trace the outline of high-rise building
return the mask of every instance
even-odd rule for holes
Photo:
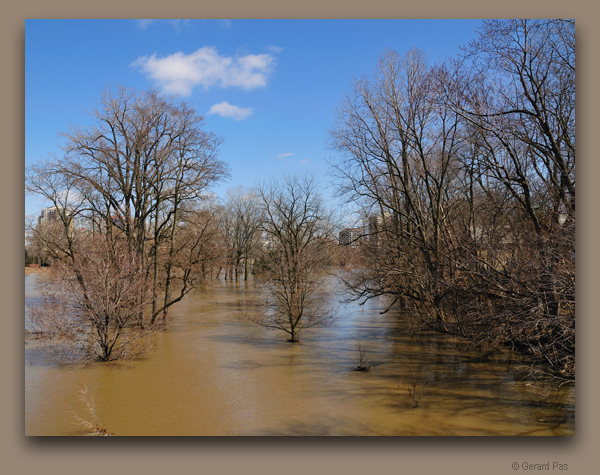
[[[346,228],[339,232],[339,245],[348,245],[357,246],[360,244],[360,240],[364,235],[364,228]]]
[[[50,225],[61,221],[61,215],[66,215],[68,222],[68,232],[72,233],[74,229],[73,214],[72,210],[67,209],[63,212],[64,208],[54,207],[43,208],[38,218],[38,226],[46,227]]]
[[[57,207],[50,207],[42,209],[42,210],[38,219],[38,224],[47,223],[53,222],[59,219],[59,211]]]

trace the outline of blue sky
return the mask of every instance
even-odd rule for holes
[[[231,179],[213,190],[223,197],[226,189],[239,185],[250,186],[267,177],[307,171],[323,178],[323,195],[333,197],[326,161],[334,153],[327,148],[328,129],[333,125],[336,109],[355,78],[372,74],[381,55],[389,48],[403,54],[413,46],[423,50],[429,62],[436,63],[457,55],[460,46],[475,38],[480,21],[476,20],[27,20],[25,36],[25,162],[30,164],[59,151],[59,132],[67,131],[70,124],[89,124],[87,111],[97,106],[103,89],[120,85],[142,89],[155,88],[163,92],[177,95],[191,104],[206,118],[205,127],[224,139],[219,157],[230,165]],[[37,214],[44,203],[26,196],[25,214]]]

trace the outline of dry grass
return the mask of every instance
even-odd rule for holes
[[[50,267],[25,267],[25,274],[32,274],[43,273],[47,273],[50,271]]]
[[[425,388],[429,381],[427,380],[423,380],[414,370],[411,365],[411,375],[409,379],[405,381],[401,376],[401,387],[405,389],[408,394],[413,408],[417,408],[420,401],[424,393]]]
[[[362,372],[368,372],[372,367],[366,359],[366,352],[365,348],[359,340],[356,345],[357,353],[357,364],[352,370]]]
[[[72,413],[76,420],[74,423],[84,428],[90,435],[97,436],[109,436],[114,434],[107,431],[107,430],[103,425],[99,416],[96,401],[85,383],[79,390],[78,399],[85,406],[86,412],[90,415],[86,418],[80,417],[74,410],[68,411]]]

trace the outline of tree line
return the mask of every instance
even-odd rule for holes
[[[252,321],[288,332],[295,343],[299,330],[323,321],[311,300],[327,262],[325,249],[332,244],[332,228],[314,182],[310,177],[289,177],[250,189],[240,187],[230,190],[222,203],[210,191],[210,186],[228,177],[228,166],[217,158],[221,140],[203,129],[203,119],[188,104],[150,92],[139,92],[122,87],[105,93],[89,127],[75,127],[64,135],[63,154],[26,169],[26,191],[42,196],[50,205],[51,217],[32,226],[34,250],[52,263],[53,277],[44,287],[42,303],[29,309],[31,329],[52,338],[59,356],[107,360],[133,356],[144,347],[143,338],[163,324],[171,307],[212,278],[247,279],[253,269],[264,296],[259,313],[251,317]]]
[[[387,295],[390,307],[396,304],[434,328],[467,336],[479,341],[506,344],[525,351],[568,378],[575,374],[575,77],[574,22],[559,20],[495,20],[484,22],[478,38],[466,46],[459,57],[440,65],[429,66],[420,50],[411,50],[403,56],[391,50],[382,57],[373,77],[356,80],[337,112],[337,121],[331,133],[332,146],[341,157],[334,163],[342,192],[359,207],[368,226],[359,252],[366,265],[348,275],[346,282],[358,300]]]

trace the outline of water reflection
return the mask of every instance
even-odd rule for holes
[[[238,318],[247,296],[253,292],[250,284],[217,282],[211,291],[192,295],[174,308],[170,330],[155,335],[156,349],[143,359],[127,363],[60,366],[46,358],[36,342],[25,345],[25,423],[27,435],[82,435],[69,410],[85,412],[77,398],[77,389],[85,382],[97,400],[107,430],[121,435],[574,435],[574,389],[567,387],[547,398],[551,386],[523,379],[528,368],[511,361],[507,353],[483,353],[470,350],[462,341],[438,334],[409,331],[390,313],[380,316],[377,302],[340,307],[339,318],[331,327],[305,330],[299,344],[289,344],[284,333],[266,330]],[[415,410],[402,383],[414,377],[427,387]],[[352,371],[357,359],[356,345],[359,340],[366,349],[366,357],[373,369],[364,373]],[[26,276],[26,298],[34,298],[39,276]]]

